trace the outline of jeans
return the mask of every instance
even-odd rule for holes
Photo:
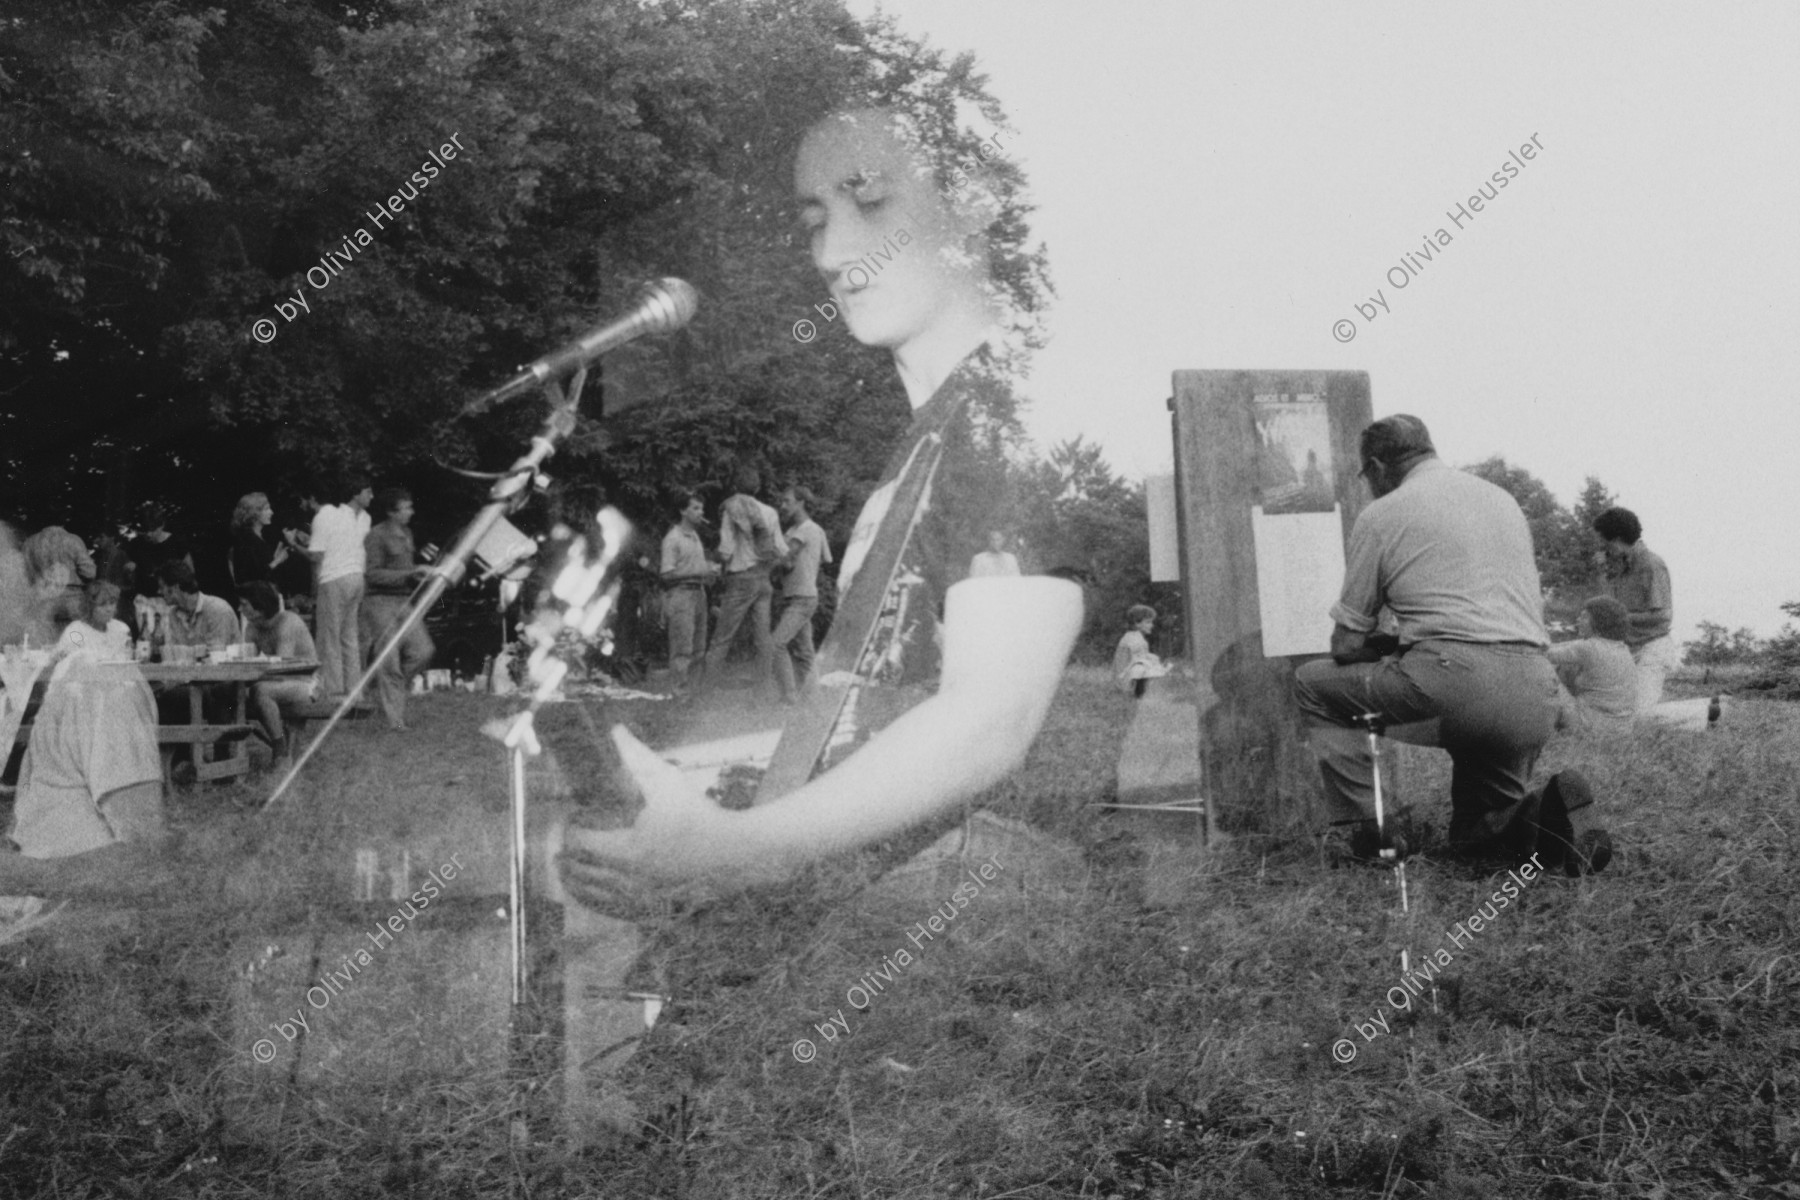
[[[811,620],[819,605],[816,596],[786,598],[772,635],[776,681],[783,700],[795,698],[799,687],[804,687],[812,677],[815,652]]]
[[[708,680],[718,676],[740,626],[748,614],[757,658],[757,681],[759,685],[768,680],[773,652],[770,623],[773,592],[768,566],[755,566],[725,575],[719,618],[704,662]]]
[[[409,680],[429,664],[435,652],[435,646],[421,621],[412,627],[375,676],[378,702],[389,727],[403,730],[405,697]],[[371,657],[380,649],[391,631],[404,618],[409,606],[409,597],[396,595],[374,594],[365,597],[362,607],[362,632]]]
[[[672,586],[664,594],[663,613],[667,631],[669,666],[678,683],[686,683],[694,654],[704,653],[707,637],[708,604],[704,587],[696,584]]]
[[[362,669],[362,651],[359,636],[359,610],[364,592],[364,577],[359,573],[319,583],[316,594],[315,639],[320,661],[323,693],[328,697],[341,697],[360,676]]]
[[[1365,732],[1352,726],[1352,718],[1371,711],[1382,716],[1395,740],[1443,747],[1452,758],[1450,845],[1456,850],[1476,851],[1499,847],[1530,799],[1528,783],[1538,755],[1555,728],[1558,692],[1555,673],[1542,649],[1521,644],[1480,644],[1437,640],[1418,643],[1400,655],[1372,663],[1341,665],[1326,659],[1306,663],[1296,672],[1295,695],[1320,766],[1325,796],[1334,821],[1373,817],[1372,763]]]

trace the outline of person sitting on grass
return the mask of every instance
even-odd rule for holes
[[[284,608],[281,596],[273,584],[263,579],[241,586],[241,613],[247,638],[256,646],[257,653],[286,660],[318,663],[314,640],[304,621]],[[318,699],[320,680],[316,671],[307,675],[265,680],[250,687],[250,702],[278,759],[290,753],[282,713]]]
[[[41,672],[49,681],[33,724],[20,772],[9,838],[0,839],[0,920],[30,918],[47,897],[85,897],[115,900],[165,887],[169,873],[161,860],[166,838],[154,707],[150,691],[134,663],[109,661],[102,630],[111,610],[97,588],[67,593],[64,578],[31,578],[33,609],[23,624],[54,640],[49,662],[41,666],[10,658],[4,668],[7,691],[28,693]]]
[[[1547,653],[1563,688],[1557,721],[1557,729],[1624,731],[1630,728],[1637,704],[1638,670],[1626,641],[1629,631],[1628,612],[1622,603],[1606,595],[1589,598],[1577,618],[1578,640],[1551,645]]]
[[[1148,637],[1153,629],[1157,614],[1151,606],[1140,604],[1129,607],[1127,612],[1128,628],[1118,644],[1113,662],[1114,679],[1121,689],[1135,698],[1140,698],[1144,695],[1148,679],[1166,675],[1169,669],[1149,648]]]

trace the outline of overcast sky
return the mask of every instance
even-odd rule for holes
[[[1032,428],[1043,444],[1079,433],[1103,442],[1114,465],[1133,477],[1172,470],[1165,402],[1175,368],[1324,368],[1368,371],[1376,415],[1410,411],[1426,420],[1444,457],[1462,465],[1499,453],[1543,479],[1567,503],[1595,473],[1636,513],[1673,574],[1678,638],[1702,618],[1770,633],[1783,622],[1777,603],[1800,598],[1800,352],[1800,240],[1793,214],[1800,201],[1800,5],[1510,4],[1505,6],[1117,4],[1085,0],[886,0],[901,29],[949,52],[974,51],[1017,131],[1006,143],[1029,176],[1058,297],[1032,384]],[[1499,194],[1458,226],[1446,215],[1484,183]],[[1411,251],[1422,268],[1399,289],[1387,274]],[[1541,150],[1521,168],[1508,154],[1535,138]],[[1519,172],[1500,190],[1488,178],[1510,161]],[[1353,322],[1353,341],[1333,337],[1338,321]],[[876,11],[872,0],[849,0],[859,16]],[[1428,236],[1435,258],[1416,256]]]

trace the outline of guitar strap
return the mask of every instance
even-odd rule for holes
[[[755,803],[763,804],[800,787],[857,742],[856,702],[863,687],[899,678],[917,616],[936,617],[923,594],[925,581],[916,568],[920,526],[929,507],[932,484],[944,455],[946,429],[966,409],[971,391],[962,377],[971,365],[967,359],[916,416],[906,444],[890,464],[886,483],[865,504],[865,520],[887,490],[887,505],[859,564],[855,542],[845,555],[843,569],[854,571],[816,658],[817,685],[803,694],[800,705],[788,722],[760,784]]]

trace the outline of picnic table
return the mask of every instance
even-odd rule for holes
[[[311,662],[237,660],[201,663],[137,663],[146,682],[166,688],[186,687],[188,698],[189,723],[182,725],[158,725],[158,745],[188,747],[197,781],[236,777],[249,773],[249,758],[246,740],[254,730],[247,717],[248,691],[252,684],[278,676],[310,673],[317,665]],[[232,684],[232,717],[227,724],[209,724],[205,718],[203,700],[208,685]],[[224,746],[226,754],[207,762],[205,758],[205,746]]]
[[[314,662],[235,660],[199,663],[134,663],[147,682],[165,689],[187,688],[189,721],[184,724],[163,724],[156,727],[159,746],[188,749],[197,781],[238,777],[249,773],[249,758],[246,740],[254,731],[246,713],[250,685],[269,678],[309,673],[318,667]],[[225,723],[207,723],[204,712],[204,694],[209,685],[232,684],[233,700],[230,720]],[[33,727],[22,723],[15,744],[27,745]],[[205,747],[224,746],[226,753],[208,762]],[[39,679],[38,688],[45,686],[46,679]]]

